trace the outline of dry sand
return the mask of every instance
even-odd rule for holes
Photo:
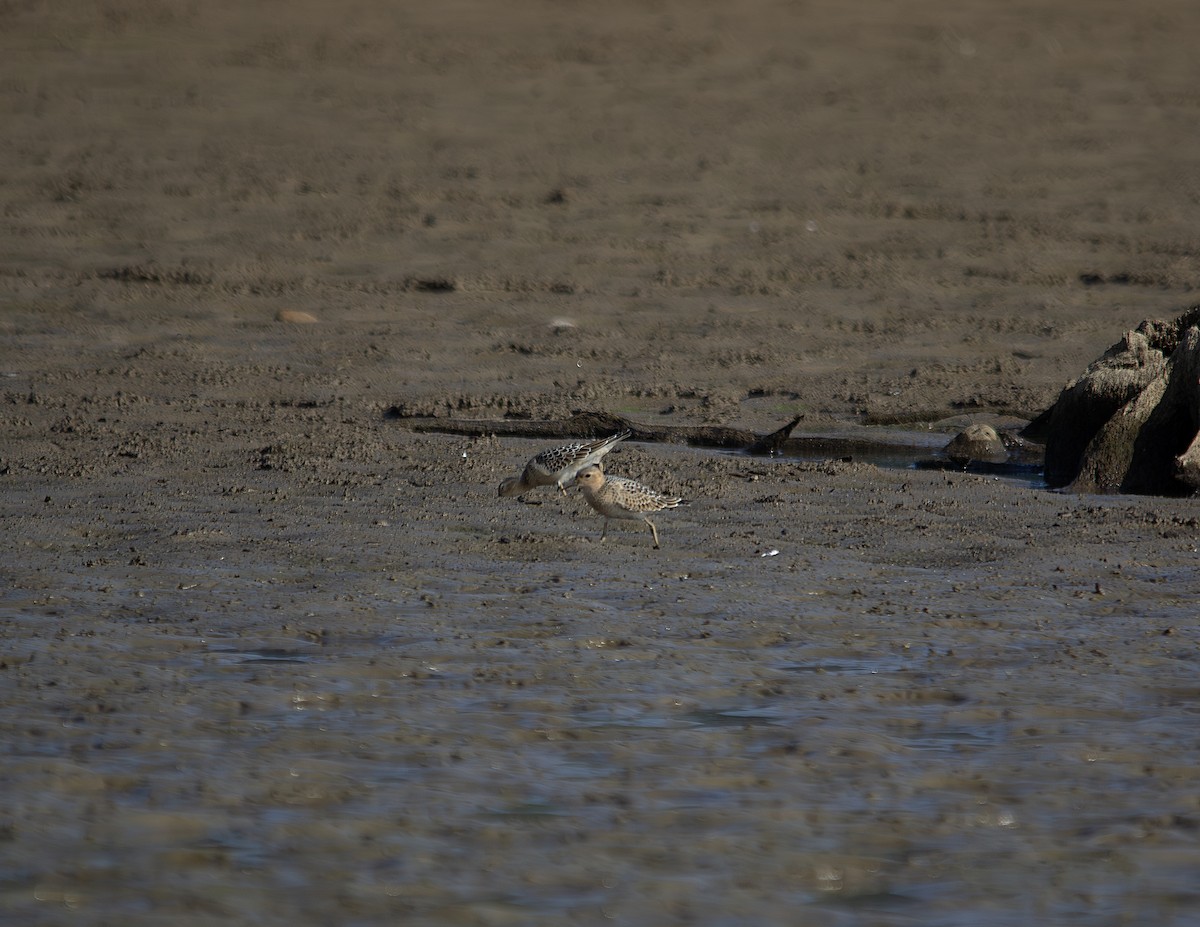
[[[833,461],[769,460],[629,442],[607,467],[693,501],[658,518],[662,549],[635,523],[602,526],[578,493],[499,500],[495,486],[542,446],[525,440],[416,435],[386,410],[451,418],[556,417],[584,407],[674,425],[715,422],[767,430],[802,412],[801,430],[923,429],[1033,417],[1091,359],[1145,316],[1174,317],[1200,286],[1195,149],[1199,9],[1193,2],[789,3],[243,4],[237,3],[0,4],[0,409],[0,630],[0,920],[20,925],[201,924],[1195,924],[1200,919],[1195,501],[1052,494],[1020,481]]]

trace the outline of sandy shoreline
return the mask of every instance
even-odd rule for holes
[[[693,500],[660,518],[661,551],[640,524],[602,526],[577,494],[496,495],[542,443],[415,433],[387,410],[452,419],[556,418],[587,408],[670,425],[720,423],[763,432],[802,414],[801,430],[947,427],[981,417],[1032,418],[1094,357],[1145,317],[1170,318],[1195,301],[1193,7],[1168,1],[1136,16],[1113,4],[791,6],[619,5],[606,15],[550,4],[432,8],[302,3],[287,11],[237,5],[14,6],[0,12],[0,163],[0,482],[2,486],[0,918],[22,923],[746,924],[1189,923],[1196,918],[1197,517],[1194,500],[1065,495],[981,474],[881,468],[862,461],[765,459],[632,441],[610,454],[609,469]],[[312,314],[315,325],[278,322],[281,309]]]

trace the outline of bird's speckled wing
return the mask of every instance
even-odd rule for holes
[[[635,514],[651,513],[678,506],[684,501],[680,498],[666,495],[629,478],[612,476],[607,478],[597,493],[600,500],[608,507]]]
[[[536,455],[529,463],[540,472],[566,481],[571,478],[586,466],[597,463],[618,443],[630,436],[631,432],[627,430],[611,437],[585,442],[580,442],[545,450]]]

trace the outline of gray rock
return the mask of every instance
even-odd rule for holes
[[[1023,432],[1023,436],[1046,442],[1045,477],[1048,485],[1083,492],[1121,492],[1166,495],[1188,494],[1200,487],[1200,447],[1195,446],[1200,417],[1200,306],[1193,307],[1172,322],[1146,320],[1090,365],[1082,376],[1065,388],[1054,405]]]
[[[964,466],[972,462],[1002,463],[1008,460],[1007,447],[996,429],[989,425],[976,423],[968,426],[948,443],[943,450],[943,455],[953,462]]]

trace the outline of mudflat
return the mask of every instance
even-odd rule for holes
[[[658,425],[724,424],[766,433],[800,414],[799,433],[943,443],[964,424],[1030,420],[1092,359],[1145,317],[1175,317],[1200,288],[1194,169],[1198,8],[1192,3],[786,3],[249,4],[104,3],[0,5],[0,508],[0,738],[0,920],[24,924],[1085,924],[1193,924],[1200,915],[1194,868],[1200,839],[1196,501],[1053,493],[1028,480],[880,464],[860,455],[764,458],[640,440],[621,443],[604,466],[690,503],[656,516],[661,550],[640,522],[603,523],[574,488],[500,499],[496,489],[547,442],[415,431],[412,422],[553,419],[590,409]]]

